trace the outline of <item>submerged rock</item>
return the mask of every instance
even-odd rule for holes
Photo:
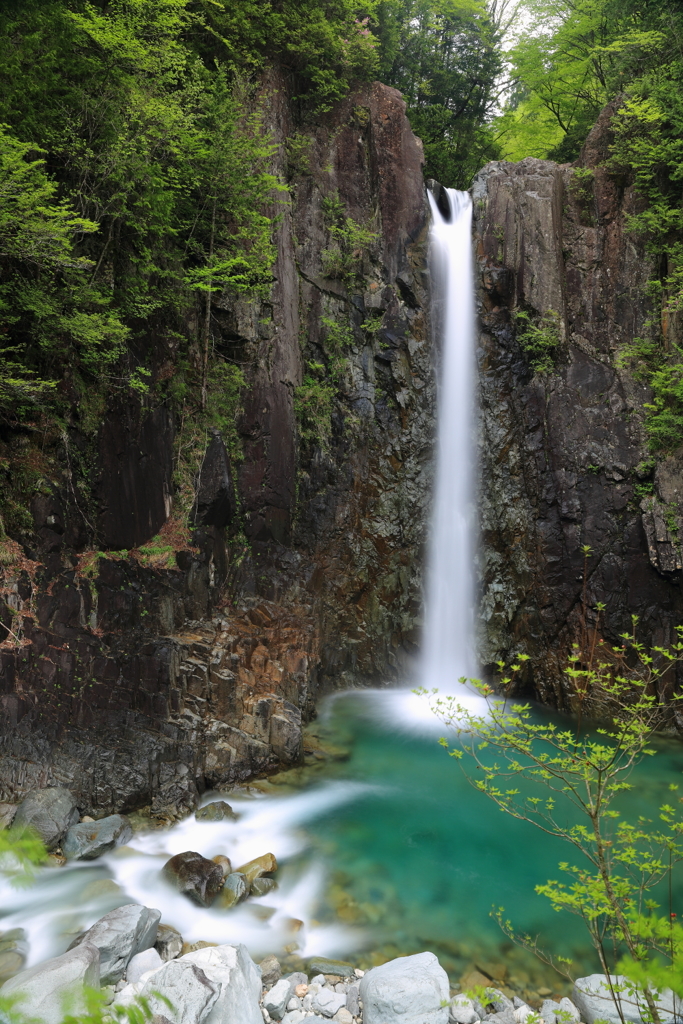
[[[73,947],[78,948],[80,944],[89,944],[98,948],[100,955],[100,975],[102,985],[116,984],[123,976],[132,957],[154,945],[156,940],[160,911],[135,904],[130,904],[117,908],[101,918],[93,926],[74,942]]]
[[[250,895],[257,897],[262,897],[277,889],[277,884],[274,879],[267,877],[257,877],[252,883],[250,889]]]
[[[83,943],[58,957],[50,959],[17,975],[2,986],[2,996],[21,997],[21,1015],[29,1020],[38,1018],[42,1024],[60,1024],[64,1019],[64,1000],[69,999],[69,1013],[86,1016],[87,1010],[82,986],[97,988],[100,984],[100,960],[98,948],[88,943]]]
[[[233,872],[225,878],[222,892],[220,898],[219,904],[222,909],[230,909],[247,898],[249,891],[248,885],[244,875],[239,872]]]
[[[174,856],[163,866],[162,873],[166,880],[178,891],[202,907],[210,907],[223,886],[224,881],[222,867],[192,850]]]
[[[59,787],[55,787],[35,791],[29,794],[18,807],[13,820],[13,829],[18,830],[31,827],[38,835],[49,852],[55,850],[70,827],[78,822],[80,816],[73,796],[69,790]]]
[[[429,951],[416,955],[395,959],[366,973],[360,984],[360,997],[363,1003],[363,1024],[448,1024],[450,992],[448,978],[435,955]]]
[[[28,952],[28,944],[26,938],[26,934],[23,929],[17,928],[4,933],[0,933],[0,985],[9,978],[21,971],[25,963]]]
[[[93,860],[113,850],[116,846],[125,844],[133,837],[133,831],[127,817],[118,814],[106,817],[97,821],[87,822],[81,822],[70,827],[63,841],[62,846],[63,853],[67,860],[79,859],[86,860]]]
[[[195,813],[195,819],[198,821],[208,821],[237,820],[237,815],[229,804],[224,801],[216,801],[199,808]]]
[[[333,960],[322,957],[312,957],[308,963],[308,968],[310,976],[321,975],[331,975],[344,978],[355,978],[355,972],[353,966],[345,962]]]

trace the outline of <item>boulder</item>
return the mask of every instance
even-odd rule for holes
[[[200,906],[210,907],[223,886],[224,878],[221,866],[195,852],[187,851],[174,856],[163,866],[162,873],[166,880],[177,890]]]
[[[29,827],[37,833],[48,851],[55,850],[70,827],[78,822],[80,816],[74,798],[69,790],[59,787],[54,787],[31,792],[19,805],[13,820],[13,829],[20,830]]]
[[[416,955],[395,959],[366,973],[360,983],[360,997],[363,1003],[363,1024],[448,1024],[450,995],[448,978],[435,955],[430,952],[424,952]]]
[[[116,1002],[123,1007],[131,1006],[138,999],[147,1000],[150,1014],[163,1016],[171,1024],[202,1024],[209,1019],[211,1012],[219,997],[220,986],[208,978],[201,968],[186,958],[171,960],[155,971],[147,972],[138,982],[127,985],[118,994]]]
[[[321,957],[312,957],[308,963],[309,976],[322,975],[332,975],[350,979],[355,978],[355,972],[353,966],[345,962],[333,960]]]
[[[156,940],[154,947],[160,955],[162,961],[166,962],[176,958],[181,954],[183,946],[183,940],[181,934],[172,926],[165,924],[160,924],[158,928]]]
[[[42,1024],[60,1024],[64,1019],[65,1002],[71,1014],[85,1016],[87,1012],[82,986],[96,988],[100,985],[99,952],[95,946],[85,942],[60,956],[48,960],[15,976],[4,984],[1,991],[2,997],[13,996],[20,998],[18,1009],[25,1019],[39,1019]]]
[[[100,950],[100,976],[103,985],[116,984],[123,976],[132,957],[154,945],[156,940],[160,911],[135,904],[128,904],[113,910],[99,920],[73,944],[77,948],[80,943],[91,944]]]
[[[359,996],[359,984],[350,984],[347,994],[347,1000],[346,1004],[349,1011],[354,1017],[360,1015]]]
[[[273,955],[269,955],[262,960],[259,966],[261,971],[262,983],[264,987],[269,988],[276,984],[279,980],[281,976],[281,967],[277,958]]]
[[[119,845],[127,843],[133,837],[133,831],[128,820],[125,816],[116,814],[91,822],[82,822],[74,825],[69,828],[62,843],[62,851],[67,860],[79,859],[84,860],[93,860],[109,852]]]
[[[24,966],[28,952],[28,945],[25,932],[20,927],[0,934],[0,985],[9,978],[18,973]]]
[[[319,990],[313,997],[312,1004],[312,1009],[317,1013],[328,1018],[332,1018],[341,1008],[346,1006],[346,994],[337,992],[324,987]]]
[[[248,897],[249,888],[244,875],[238,872],[231,872],[225,879],[220,899],[219,904],[222,909],[230,909]]]
[[[568,997],[563,997],[559,1003],[559,1010],[556,1018],[559,1024],[578,1024],[581,1019],[579,1011],[573,1002]]]
[[[353,1016],[347,1008],[341,1007],[334,1016],[333,1020],[337,1022],[337,1024],[353,1024]]]
[[[263,1005],[271,1017],[278,1021],[280,1021],[284,1015],[291,996],[291,985],[288,979],[282,978],[265,994],[263,1001]]]
[[[472,1024],[479,1019],[472,1000],[463,993],[460,993],[453,997],[450,1004],[449,1021],[455,1024]]]
[[[129,962],[126,972],[126,979],[128,983],[135,983],[139,981],[145,973],[159,969],[164,963],[155,947],[151,947],[133,956]]]
[[[577,1007],[581,1020],[588,1024],[593,1024],[597,1019],[606,1021],[610,1024],[620,1024],[620,1018],[608,987],[606,976],[602,974],[595,974],[576,980],[573,991],[573,1002]],[[646,1006],[643,1000],[638,1001],[637,994],[630,994],[633,986],[621,976],[611,976],[612,985],[625,986],[625,990],[617,994],[620,1002],[624,1020],[639,1024],[642,1018],[641,1007],[645,1010]],[[657,1000],[662,1024],[671,1024],[680,1017],[680,1008],[676,1011],[673,994],[666,989]]]
[[[257,877],[258,878],[265,874],[270,874],[277,871],[278,865],[275,857],[272,853],[268,853],[256,858],[236,870],[245,877],[249,888]]]
[[[556,1013],[560,1008],[559,1003],[545,998],[542,1002],[539,1013],[545,1024],[558,1024],[556,1017]]]
[[[237,820],[237,816],[229,804],[224,801],[216,801],[199,808],[195,813],[196,821],[209,822],[228,820]]]
[[[516,1005],[514,1011],[514,1017],[516,1024],[525,1024],[529,1017],[537,1015],[537,1011],[533,1010],[529,1005],[520,1000],[520,1005]]]
[[[210,980],[220,988],[220,995],[204,1024],[263,1024],[263,1018],[259,1004],[262,988],[261,972],[251,958],[245,946],[240,944],[236,946],[224,945],[203,949],[182,958],[178,963],[190,962],[200,968]]]

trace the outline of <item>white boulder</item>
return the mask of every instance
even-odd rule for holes
[[[424,952],[411,956],[398,958],[367,972],[360,982],[360,998],[363,1003],[363,1024],[448,1024],[450,996],[448,978],[433,952]]]
[[[86,1009],[83,992],[83,986],[98,988],[100,983],[100,963],[99,950],[91,944],[83,943],[73,949],[18,974],[4,984],[0,992],[2,996],[14,996],[19,998],[17,1009],[26,1020],[38,1019],[44,1024],[61,1024],[66,1012],[73,1015],[85,1015]]]
[[[135,983],[141,980],[142,976],[150,971],[154,971],[160,968],[164,962],[156,948],[152,947],[134,955],[129,962],[126,972],[126,979],[128,983]]]
[[[178,963],[190,962],[199,967],[212,982],[220,987],[220,993],[211,1013],[206,1019],[206,1024],[264,1024],[259,1003],[262,987],[260,970],[252,959],[244,945],[207,947],[181,957]]]
[[[576,980],[572,994],[574,1003],[578,1009],[581,1020],[587,1024],[593,1024],[597,1019],[606,1021],[610,1024],[620,1024],[620,1017],[608,986],[606,976],[602,974],[596,974]],[[643,1014],[647,1009],[645,1002],[633,989],[632,985],[621,976],[610,976],[613,986],[624,987],[624,990],[616,993],[625,1021],[640,1024]],[[657,1001],[662,1024],[674,1024],[675,1019],[680,1019],[680,999],[676,1011],[673,994],[668,990],[661,993]]]
[[[449,1020],[455,1024],[474,1024],[480,1018],[475,1010],[472,1000],[463,993],[459,993],[451,999]]]
[[[123,1008],[131,1006],[139,996],[147,1001],[152,1018],[157,1015],[165,1018],[172,1024],[203,1024],[207,1020],[220,995],[220,986],[211,981],[198,966],[183,958],[168,961],[156,970],[146,972],[138,982],[127,985],[117,994],[116,1005]]]

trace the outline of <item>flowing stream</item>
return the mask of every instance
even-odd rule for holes
[[[491,905],[503,905],[517,928],[537,935],[557,952],[572,955],[588,970],[598,967],[576,921],[556,915],[533,886],[557,875],[557,862],[565,855],[561,845],[526,824],[504,817],[472,786],[423,725],[434,721],[424,700],[404,690],[344,693],[325,702],[315,727],[343,752],[313,768],[294,770],[275,781],[225,795],[239,816],[237,821],[201,823],[191,817],[167,830],[139,830],[127,847],[97,861],[41,870],[31,886],[18,889],[0,876],[0,931],[21,927],[27,931],[30,965],[65,950],[74,936],[115,906],[134,901],[161,909],[162,920],[179,928],[186,941],[245,942],[254,957],[275,954],[348,956],[365,967],[403,953],[433,949],[454,979],[470,967],[507,963],[509,978],[517,976],[519,991],[536,991],[551,981],[534,959],[510,947],[489,915]],[[448,191],[452,216],[445,219],[432,201],[432,269],[438,292],[444,296],[437,318],[441,324],[439,430],[433,524],[429,552],[422,683],[476,703],[480,699],[457,681],[477,672],[474,632],[473,300],[469,195]],[[280,865],[277,891],[228,911],[198,908],[167,886],[159,872],[167,857],[186,850],[230,856],[234,868],[265,851],[274,853]],[[680,745],[661,738],[658,756],[638,770],[636,790],[624,799],[631,814],[649,814],[667,798],[668,785],[681,779]]]

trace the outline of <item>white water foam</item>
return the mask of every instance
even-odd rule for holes
[[[339,956],[359,948],[363,941],[363,932],[339,924],[327,925],[315,921],[325,884],[325,870],[311,849],[303,825],[368,792],[369,787],[359,783],[335,781],[294,795],[236,799],[232,793],[228,799],[239,817],[237,821],[197,822],[193,815],[167,830],[137,834],[125,850],[92,863],[76,862],[61,869],[41,869],[33,885],[18,890],[0,875],[0,930],[25,929],[30,947],[28,966],[64,952],[72,939],[115,906],[133,902],[160,909],[163,922],[174,925],[188,942],[245,943],[253,957],[280,952],[296,941],[301,956]],[[229,911],[196,906],[166,883],[159,872],[169,857],[189,849],[210,858],[219,853],[229,857],[234,868],[266,852],[274,853],[280,866],[277,876],[278,889],[264,897],[252,899]],[[123,892],[118,894],[106,879],[113,879]]]

